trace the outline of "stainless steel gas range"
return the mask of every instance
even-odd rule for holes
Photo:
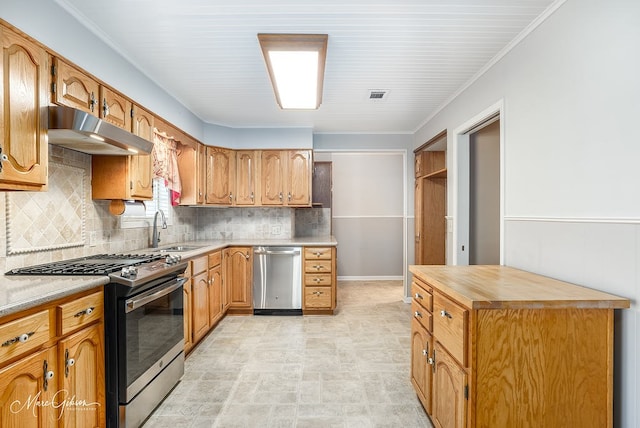
[[[11,270],[6,275],[108,275],[111,281],[105,288],[105,343],[107,422],[108,427],[127,428],[140,426],[184,374],[184,350],[183,286],[185,279],[179,276],[186,269],[187,263],[181,262],[179,257],[154,254],[103,254],[88,257]]]

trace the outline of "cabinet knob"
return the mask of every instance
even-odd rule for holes
[[[445,317],[451,319],[452,317],[452,315],[444,309],[440,311],[440,313],[441,317]]]
[[[88,315],[92,314],[95,309],[94,307],[90,307],[88,308],[83,310],[75,314],[74,313],[74,317],[80,317],[84,315]]]
[[[319,296],[323,294],[323,292],[321,291],[314,291],[313,294]]]
[[[422,318],[422,314],[418,311],[415,311],[414,313],[414,317],[418,318]]]
[[[46,392],[48,388],[48,383],[54,376],[54,372],[50,370],[48,370],[48,364],[47,360],[44,360],[43,367],[43,388]]]
[[[288,201],[291,201],[292,197],[292,195],[290,191],[288,194]]]
[[[6,347],[18,342],[20,343],[24,343],[36,332],[27,332],[29,333],[24,333],[13,338],[7,340],[1,344],[2,347]]]
[[[282,203],[283,199],[283,194],[281,191],[279,194],[279,199]]]
[[[2,148],[0,147],[0,172],[2,172],[2,164],[1,162],[7,161],[8,160],[8,156],[4,153],[2,152]]]
[[[415,293],[415,298],[418,299],[423,299],[423,296],[418,293]]]
[[[94,92],[91,92],[90,101],[89,100],[89,105],[91,112],[94,112],[95,105],[97,104],[97,100],[96,100]]]

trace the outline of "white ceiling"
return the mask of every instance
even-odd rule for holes
[[[56,0],[93,31],[204,121],[231,127],[311,127],[317,132],[412,133],[449,98],[459,90],[551,5],[555,0],[349,0],[114,0],[108,1]],[[257,33],[328,33],[329,39],[322,106],[316,111],[283,111],[277,106],[257,39]],[[389,90],[385,101],[369,101],[368,96],[371,89]]]

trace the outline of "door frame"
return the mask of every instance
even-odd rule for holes
[[[500,239],[500,264],[504,265],[504,244],[505,240],[504,231],[505,201],[505,164],[504,99],[499,100],[454,129],[448,142],[451,155],[450,164],[452,185],[449,190],[449,200],[451,205],[452,227],[452,247],[447,252],[452,265],[468,265],[469,229],[468,209],[469,201],[469,188],[468,184],[469,170],[468,162],[469,158],[469,135],[494,121],[489,120],[496,116],[500,123],[500,208]]]

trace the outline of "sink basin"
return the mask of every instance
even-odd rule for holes
[[[180,252],[191,251],[202,247],[198,246],[172,246],[174,247],[169,247],[155,250],[153,251],[160,252]]]

